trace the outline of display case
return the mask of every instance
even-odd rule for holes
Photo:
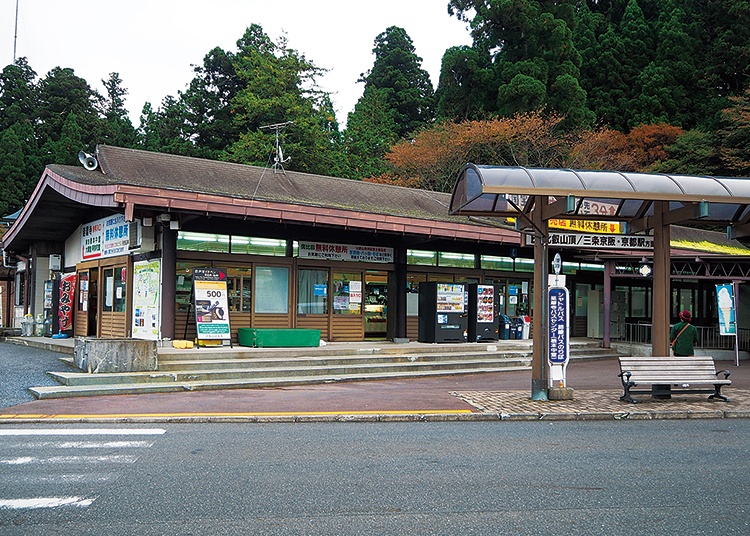
[[[386,336],[387,321],[385,306],[380,304],[365,304],[365,336],[369,337],[376,336]]]

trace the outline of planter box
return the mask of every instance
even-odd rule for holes
[[[94,373],[122,372],[153,371],[157,369],[157,346],[156,341],[135,339],[109,339],[80,337],[75,340],[74,353],[74,361],[76,366],[85,372]]]
[[[238,341],[241,346],[263,347],[267,348],[272,347],[316,347],[320,345],[320,330],[312,329],[282,329],[260,328],[238,328]]]

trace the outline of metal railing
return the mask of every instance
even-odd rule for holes
[[[734,336],[720,336],[718,326],[697,326],[699,342],[697,347],[703,349],[734,349]],[[612,337],[612,340],[631,343],[644,344],[651,344],[652,332],[652,323],[639,322],[637,323],[625,323],[620,337]],[[744,328],[738,329],[738,346],[740,350],[750,350],[750,329]]]

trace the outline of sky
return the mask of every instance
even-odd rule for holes
[[[374,65],[374,39],[392,25],[405,29],[435,87],[438,81],[442,56],[449,47],[472,44],[467,24],[447,14],[447,0],[182,0],[0,0],[0,68],[12,63],[15,41],[16,57],[26,57],[31,68],[42,78],[54,67],[71,68],[95,90],[105,93],[101,81],[116,71],[128,92],[125,105],[136,128],[143,105],[149,101],[156,110],[165,97],[186,89],[194,75],[191,64],[201,64],[205,55],[216,46],[234,53],[237,41],[251,24],[259,24],[274,42],[285,35],[289,45],[328,73],[319,79],[320,88],[331,93],[338,121],[343,126],[363,91],[363,84],[356,81]],[[14,29],[18,2],[17,38]]]

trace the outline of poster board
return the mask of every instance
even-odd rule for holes
[[[132,337],[147,340],[158,340],[160,336],[161,317],[160,296],[161,274],[159,259],[148,261],[133,262],[133,300]]]
[[[229,316],[227,284],[227,275],[224,270],[215,268],[193,268],[194,303],[197,339],[201,341],[214,341],[229,340],[231,345],[231,336]]]

